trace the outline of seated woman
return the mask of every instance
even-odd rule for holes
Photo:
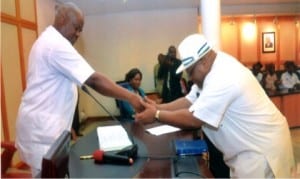
[[[127,73],[125,77],[125,82],[127,83],[124,83],[121,85],[130,91],[131,91],[140,95],[142,98],[145,97],[145,93],[143,89],[140,88],[141,83],[142,79],[142,74],[140,70],[136,68],[133,68]],[[133,107],[126,101],[121,100],[120,102],[119,100],[119,107],[122,119],[122,120],[127,119],[134,119],[134,116],[135,112]]]

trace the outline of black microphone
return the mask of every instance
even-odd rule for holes
[[[117,153],[119,155],[123,155],[134,158],[134,160],[137,156],[138,151],[138,147],[135,143],[132,135],[129,135],[130,138],[133,144],[133,145],[126,148],[122,150]],[[82,85],[81,89],[91,97],[93,98],[95,102],[101,106],[107,113],[111,117],[116,121],[119,123],[120,123],[127,133],[128,134],[130,134],[120,121],[110,112],[106,108],[103,104],[102,104],[93,96],[85,85]]]
[[[80,159],[83,160],[90,159],[94,159],[95,161],[95,163],[107,163],[111,164],[128,165],[132,165],[134,161],[133,159],[127,156],[112,154],[105,153],[105,152],[101,150],[97,150],[92,154],[94,155],[88,155],[80,156]]]

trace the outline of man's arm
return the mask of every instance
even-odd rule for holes
[[[182,128],[200,128],[203,123],[202,121],[198,119],[193,116],[193,113],[188,110],[188,107],[175,110],[169,110],[166,109],[167,107],[172,108],[172,107],[176,108],[176,103],[177,105],[177,109],[180,105],[182,107],[186,105],[190,106],[191,105],[189,101],[185,98],[181,98],[171,103],[165,104],[164,105],[165,109],[159,108],[157,108],[151,101],[150,104],[147,98],[146,101],[147,102],[141,101],[143,105],[145,108],[145,110],[135,115],[136,122],[140,122],[145,124],[154,122],[155,118],[160,122],[175,126]],[[180,103],[180,102],[184,103],[183,105],[178,103]],[[161,106],[163,105],[158,105]]]
[[[86,81],[85,84],[87,85],[96,91],[103,95],[116,98],[119,99],[126,100],[132,104],[137,111],[141,111],[143,108],[141,104],[141,97],[140,97],[137,95],[118,85],[114,82],[108,78],[104,75],[98,72],[94,72]]]
[[[174,110],[185,109],[189,108],[192,104],[184,97],[180,97],[182,98],[179,98],[173,101],[168,103],[160,104],[156,105],[157,109],[164,110]]]
[[[203,123],[202,121],[194,117],[192,112],[191,112],[187,109],[182,109],[173,111],[160,110],[159,115],[157,120],[163,123],[170,124],[168,125],[176,126],[180,128],[187,129],[200,128]]]

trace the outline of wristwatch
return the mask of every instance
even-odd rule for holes
[[[157,110],[155,114],[155,120],[158,121],[159,121],[159,118],[160,110]]]

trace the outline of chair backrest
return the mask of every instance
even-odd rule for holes
[[[116,99],[116,105],[119,109],[121,118],[123,115],[124,117],[124,113],[122,107],[122,103],[121,105],[122,101],[118,99]],[[119,85],[124,88],[128,88],[126,87],[130,84],[126,81],[117,81],[116,83]]]
[[[68,167],[69,155],[70,145],[71,135],[70,137],[70,132],[65,130],[59,137],[44,156],[42,162],[41,177],[44,178],[65,178],[66,175],[69,176]]]

